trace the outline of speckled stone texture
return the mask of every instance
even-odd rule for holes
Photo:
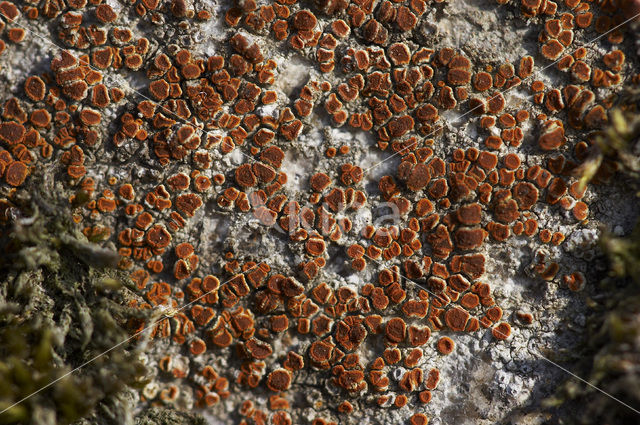
[[[148,368],[147,383],[136,395],[139,409],[158,406],[201,414],[214,424],[450,424],[543,423],[553,415],[542,403],[568,375],[557,366],[582,341],[589,297],[606,266],[595,244],[604,227],[620,235],[630,232],[638,205],[610,159],[594,164],[598,134],[608,125],[610,108],[627,106],[621,92],[640,83],[633,27],[634,1],[359,0],[119,1],[45,1],[38,3],[1,1],[0,85],[4,107],[0,125],[0,227],[9,222],[17,193],[31,190],[32,177],[41,175],[47,189],[71,204],[73,220],[88,240],[119,254],[118,268],[127,272],[138,297],[128,305],[155,312],[149,320],[130,320],[129,333],[148,332],[150,337],[141,359]]]

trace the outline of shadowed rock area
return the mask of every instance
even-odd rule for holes
[[[451,424],[636,423],[640,414],[638,319],[638,173],[640,169],[638,2],[634,0],[396,0],[132,0],[2,1],[0,10],[0,424]]]

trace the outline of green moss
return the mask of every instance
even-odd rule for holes
[[[600,240],[600,247],[609,260],[609,276],[599,284],[589,301],[592,311],[588,320],[584,345],[574,352],[572,358],[574,372],[601,390],[601,392],[574,379],[568,379],[552,399],[547,400],[547,405],[556,409],[559,424],[637,424],[639,416],[635,411],[623,405],[620,401],[640,411],[640,218],[632,233],[623,237],[616,237],[605,230]],[[629,91],[625,95],[626,106],[614,110],[611,114],[611,125],[597,140],[599,149],[589,159],[591,166],[583,167],[584,175],[583,181],[587,181],[597,174],[599,165],[605,161],[614,162],[619,172],[619,177],[627,179],[637,197],[640,180],[640,118],[637,114],[640,92]]]
[[[600,244],[604,252],[607,254],[610,261],[610,271],[612,276],[617,277],[628,277],[635,280],[636,284],[640,284],[640,222],[635,227],[631,235],[627,237],[615,237],[608,232],[603,235],[600,240]]]
[[[125,307],[134,294],[126,288],[131,284],[127,277],[112,267],[117,259],[116,253],[87,241],[68,220],[72,212],[54,199],[47,199],[45,194],[34,191],[31,195],[20,195],[13,200],[7,216],[11,218],[0,225],[0,409],[0,424],[68,424],[93,414],[97,422],[102,407],[115,403],[120,410],[127,405],[117,401],[129,387],[137,385],[146,370],[138,363],[134,344],[123,344],[104,355],[99,355],[129,337],[122,325],[131,317],[140,317],[141,311]],[[133,415],[129,412],[122,412],[107,423],[124,423],[121,418]]]

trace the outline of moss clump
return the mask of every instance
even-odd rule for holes
[[[576,169],[576,173],[581,175],[580,183],[584,185],[593,179],[598,180],[599,175],[608,173],[616,169],[620,171],[635,183],[635,190],[638,190],[637,184],[640,180],[640,88],[626,88],[620,98],[620,106],[610,111],[610,124],[604,131],[593,134],[595,143],[591,146],[589,154],[585,161]]]
[[[605,231],[600,240],[600,246],[609,260],[609,276],[602,281],[590,300],[592,311],[590,316],[584,345],[574,358],[576,365],[574,372],[607,394],[605,394],[574,379],[567,380],[553,399],[547,400],[548,404],[559,408],[559,423],[602,424],[638,424],[638,414],[633,409],[640,410],[640,219],[632,233],[623,237],[616,237]],[[596,156],[592,157],[592,165],[603,163],[603,159],[614,161],[637,195],[640,181],[640,118],[637,114],[637,105],[640,100],[640,92],[627,92],[628,105],[612,112],[611,126],[598,138],[599,149]],[[598,171],[596,167],[591,169],[592,175],[587,174],[583,180],[587,180]],[[633,408],[625,407],[620,401]]]
[[[136,384],[145,371],[130,343],[117,345],[129,337],[122,325],[130,317],[139,317],[141,311],[126,308],[126,302],[134,295],[126,289],[127,278],[110,267],[118,259],[115,253],[87,241],[68,220],[71,210],[33,189],[31,194],[17,194],[11,201],[3,200],[3,220],[0,224],[0,412],[0,424],[67,424],[94,413],[96,422],[131,423],[132,414],[119,399],[126,398],[123,392],[128,386]],[[117,405],[108,421],[98,420],[98,415],[111,405]],[[106,355],[98,356],[114,346]]]
[[[637,282],[628,278],[614,277],[603,281],[600,286],[601,291],[611,295],[594,300],[594,308],[588,323],[587,341],[580,352],[575,353],[575,360],[578,365],[574,372],[606,393],[602,393],[573,379],[569,379],[561,388],[556,397],[548,403],[562,406],[564,412],[571,411],[570,420],[567,414],[562,415],[565,420],[560,423],[601,424],[638,424],[638,414],[611,397],[615,398],[637,410],[640,410],[640,293]],[[640,261],[640,257],[636,257],[636,261]]]

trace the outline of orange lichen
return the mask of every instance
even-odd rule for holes
[[[0,175],[8,190],[21,186],[42,161],[61,161],[68,186],[84,191],[70,200],[75,206],[87,192],[90,201],[73,214],[90,238],[112,238],[147,307],[162,305],[172,308],[192,302],[187,312],[155,325],[153,338],[167,338],[186,347],[192,356],[238,354],[238,370],[216,371],[210,366],[195,380],[161,362],[160,369],[195,383],[196,406],[210,406],[230,396],[236,385],[249,389],[264,386],[276,394],[296,387],[296,370],[309,369],[354,398],[329,403],[340,415],[361,409],[357,396],[372,391],[381,406],[405,407],[423,383],[422,359],[432,347],[427,340],[439,331],[474,332],[490,328],[495,339],[506,339],[511,331],[488,284],[479,281],[485,272],[485,254],[509,238],[533,237],[538,231],[536,204],[552,204],[574,216],[576,227],[589,218],[589,208],[572,173],[588,155],[591,140],[576,144],[581,129],[602,129],[611,102],[601,99],[607,88],[623,82],[627,65],[622,50],[610,50],[598,63],[587,48],[572,50],[573,41],[585,27],[604,33],[620,21],[602,14],[597,5],[522,0],[520,13],[540,28],[539,45],[542,55],[575,84],[528,82],[537,70],[531,55],[490,66],[453,48],[433,49],[407,41],[422,24],[428,5],[420,0],[401,2],[270,2],[259,4],[252,0],[236,2],[225,10],[225,23],[248,31],[229,30],[229,52],[204,58],[189,50],[162,46],[151,54],[153,40],[136,39],[136,30],[114,26],[120,12],[105,4],[91,5],[96,21],[87,27],[80,12],[63,13],[59,38],[69,46],[92,53],[77,57],[65,51],[53,59],[50,73],[25,78],[24,95],[5,102],[0,127]],[[208,251],[200,226],[221,211],[233,220],[247,218],[278,233],[277,240],[295,252],[297,263],[276,271],[234,253]],[[362,151],[350,142],[325,138],[307,152],[324,152],[310,175],[286,175],[283,169],[319,115],[325,115],[329,124],[371,134],[378,148],[397,158],[397,167],[373,183],[379,188],[370,193],[371,164],[361,163]],[[326,81],[307,81],[292,94],[270,86],[278,79],[277,56],[265,59],[264,37],[271,37],[306,56]],[[135,1],[135,14],[159,24],[161,12],[178,19],[183,30],[189,19],[209,20],[211,12],[193,10],[186,1],[176,0],[162,7],[156,1]],[[356,291],[337,282],[319,283],[339,246],[346,253],[353,272],[379,273]],[[279,393],[268,401],[269,414],[256,402],[244,401],[239,411],[245,421],[291,424],[296,418],[288,413],[289,403]],[[451,110],[472,112],[461,116],[478,129],[477,145],[463,150],[441,145]],[[104,149],[114,149],[118,161],[140,167],[140,178],[97,178],[95,164]],[[107,78],[112,70],[137,71],[150,98],[135,102]],[[393,224],[362,226],[353,212],[365,206],[374,212],[385,200],[399,219]],[[108,145],[102,142],[100,132],[121,100],[128,104]],[[440,377],[435,368],[426,375],[417,400],[428,404]],[[560,265],[547,258],[534,266],[540,279],[555,279]],[[562,244],[567,233],[564,228],[541,230],[539,242]],[[532,138],[546,160],[535,166],[520,146]],[[563,283],[572,290],[582,289],[586,280],[578,271],[562,276]],[[397,389],[386,374],[402,364],[407,368],[397,386],[408,394],[387,394]],[[11,3],[1,2],[0,12],[9,24],[21,14]],[[456,345],[450,337],[440,336],[434,346],[442,354],[450,354]],[[514,107],[508,90],[529,92],[531,98]],[[370,352],[377,337],[386,344],[384,352]],[[212,266],[230,278],[204,276]],[[159,396],[165,403],[178,397],[172,389]],[[428,423],[425,415],[414,413],[411,424]],[[7,38],[19,42],[20,32],[10,27]],[[611,33],[608,42],[620,43],[622,33]],[[71,1],[72,10],[84,7],[79,1]],[[557,13],[558,6],[572,9],[571,13]],[[271,238],[267,228],[254,234]],[[113,222],[114,230],[97,226]],[[288,190],[292,179],[299,191]]]
[[[428,424],[428,420],[427,416],[421,413],[415,413],[410,419],[410,421],[411,425],[426,425]]]
[[[447,337],[443,337],[438,340],[437,344],[437,348],[440,353],[446,355],[450,354],[454,349],[455,346],[454,341]]]
[[[509,324],[505,322],[503,322],[495,326],[492,330],[492,334],[495,338],[499,340],[503,340],[507,339],[510,335],[511,331],[511,328]]]
[[[276,369],[268,375],[267,380],[267,385],[270,390],[278,392],[288,390],[291,384],[291,375],[289,371],[285,369]]]

